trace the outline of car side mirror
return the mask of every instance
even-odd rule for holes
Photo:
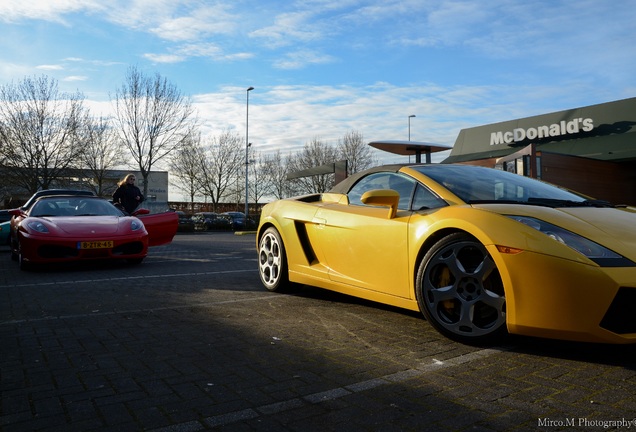
[[[366,205],[376,206],[389,207],[389,212],[388,219],[395,217],[400,197],[399,193],[397,191],[388,189],[376,189],[364,193],[361,198],[361,202]]]
[[[141,215],[145,215],[150,213],[150,210],[145,208],[140,208],[132,213],[133,216]]]

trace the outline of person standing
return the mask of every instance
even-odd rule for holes
[[[118,187],[113,194],[113,203],[117,205],[118,203],[127,213],[132,214],[139,205],[144,199],[144,198],[140,190],[135,184],[136,179],[134,174],[128,174],[118,183]]]

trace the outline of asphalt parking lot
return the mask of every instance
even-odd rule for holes
[[[20,272],[6,250],[0,250],[0,431],[191,431],[208,430],[253,431],[411,431],[595,430],[636,429],[636,347],[587,345],[515,337],[500,347],[471,347],[440,337],[420,315],[307,287],[292,295],[271,294],[260,286],[253,235],[236,236],[229,233],[179,233],[172,244],[152,249],[148,258],[139,266],[116,264],[54,267],[32,272]]]

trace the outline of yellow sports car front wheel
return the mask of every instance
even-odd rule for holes
[[[455,233],[444,237],[431,248],[421,261],[417,277],[416,293],[420,309],[432,326],[448,337],[466,343],[490,343],[506,334],[505,295],[501,278],[494,262],[483,245],[471,236],[463,233]]]

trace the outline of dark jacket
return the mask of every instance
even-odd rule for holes
[[[118,187],[117,189],[113,194],[113,203],[116,204],[121,204],[121,205],[127,213],[132,213],[144,199],[144,198],[140,190],[137,186],[130,184],[125,184]],[[135,199],[140,196],[139,200]]]

